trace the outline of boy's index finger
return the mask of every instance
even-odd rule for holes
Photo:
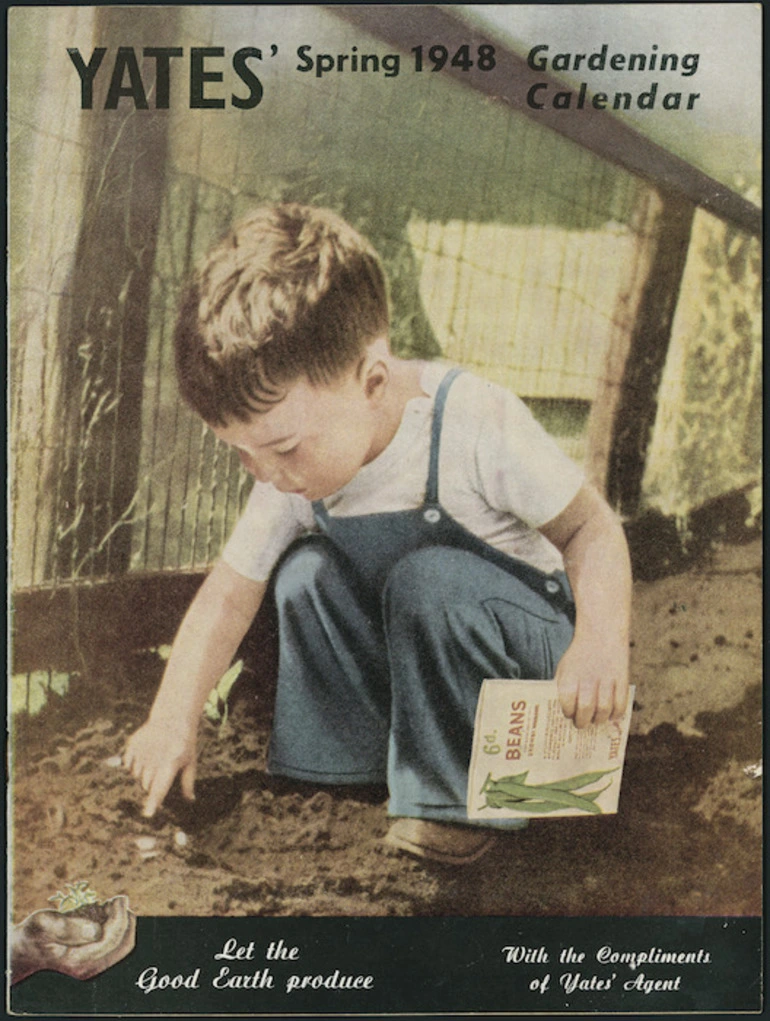
[[[146,799],[142,811],[142,815],[146,818],[153,817],[158,807],[158,798],[151,792]]]
[[[174,778],[177,770],[171,770],[167,769],[156,772],[148,786],[148,795],[143,810],[143,815],[151,818],[162,804]]]
[[[181,775],[181,787],[183,795],[187,800],[195,800],[195,790],[196,764],[194,759],[183,768]]]

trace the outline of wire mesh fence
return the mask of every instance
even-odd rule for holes
[[[369,236],[381,253],[391,280],[394,348],[404,355],[445,356],[517,391],[577,460],[585,456],[586,425],[617,336],[634,328],[628,311],[638,299],[640,270],[664,230],[655,186],[439,73],[428,75],[417,90],[409,78],[375,73],[317,78],[286,65],[264,68],[264,88],[281,99],[255,111],[190,111],[182,102],[165,111],[98,113],[85,125],[59,88],[59,107],[49,106],[56,82],[43,83],[33,123],[10,107],[10,126],[18,168],[12,168],[11,277],[14,585],[18,588],[109,577],[123,572],[202,569],[215,559],[245,500],[249,485],[236,460],[178,401],[173,371],[172,334],[179,288],[193,265],[233,222],[261,201],[294,200],[331,206]],[[709,255],[689,258],[645,481],[645,498],[682,514],[717,489],[745,483],[758,473],[758,427],[751,410],[734,417],[730,444],[709,442],[721,420],[711,394],[747,391],[754,409],[760,391],[757,243],[716,222],[696,228],[695,249],[723,248],[724,264],[709,266]],[[220,22],[212,8],[156,9],[153,21],[143,9],[88,9],[68,31],[89,34],[88,17],[102,19],[100,30],[140,45],[171,39],[194,45],[279,37],[290,52],[312,37],[317,52],[382,51],[383,45],[319,7],[303,7],[301,19],[282,8],[244,6]],[[717,309],[708,324],[691,327],[693,310]],[[707,486],[687,467],[707,458]],[[48,14],[49,47],[53,47],[59,17]],[[27,239],[38,236],[45,242],[29,251]]]

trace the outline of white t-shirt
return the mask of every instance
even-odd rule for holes
[[[467,529],[492,546],[548,572],[563,567],[560,553],[537,529],[557,516],[569,504],[585,480],[582,470],[565,455],[517,396],[502,388],[464,371],[450,386],[443,419],[439,465],[439,501],[446,511]],[[390,444],[374,460],[362,467],[350,483],[324,501],[330,516],[352,516],[419,508],[425,499],[435,393],[448,368],[444,363],[427,363],[420,381],[424,394],[407,402],[400,425]],[[266,581],[282,552],[296,537],[317,530],[311,503],[302,496],[279,492],[271,484],[255,482],[245,509],[223,551],[221,558],[240,574],[256,581]]]

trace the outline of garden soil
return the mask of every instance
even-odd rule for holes
[[[147,712],[164,664],[149,650],[104,666],[103,676],[50,701],[39,715],[14,720],[12,908],[15,923],[42,906],[67,883],[87,879],[102,899],[124,893],[139,915],[381,916],[514,915],[532,916],[753,915],[761,911],[761,669],[761,542],[715,548],[701,563],[681,573],[635,584],[632,672],[637,691],[619,811],[617,816],[534,820],[525,831],[501,835],[492,850],[479,861],[459,870],[384,851],[382,840],[388,826],[384,788],[324,788],[269,778],[264,770],[272,693],[248,667],[234,689],[232,710],[224,728],[203,721],[196,801],[190,806],[175,789],[155,819],[143,819],[141,791],[115,760]]]

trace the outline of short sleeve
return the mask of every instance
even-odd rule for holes
[[[479,483],[488,502],[497,509],[514,515],[530,527],[536,529],[552,520],[562,512],[576,495],[586,479],[583,470],[563,452],[555,440],[537,421],[521,399],[500,387],[493,387],[493,400],[486,402],[487,414],[478,435],[476,459],[479,470]]]
[[[255,581],[267,581],[278,559],[291,542],[309,530],[313,524],[312,507],[304,498],[278,492],[271,484],[255,482],[242,515],[236,524],[221,554],[221,559],[241,575]]]

